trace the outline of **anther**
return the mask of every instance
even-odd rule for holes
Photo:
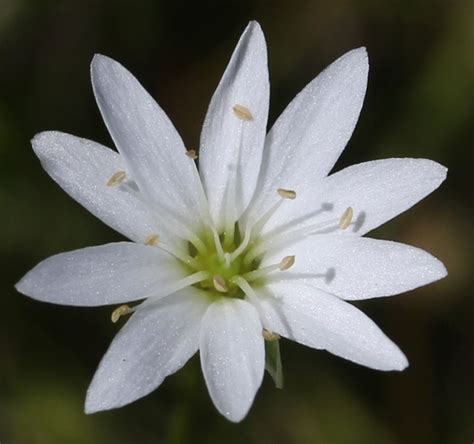
[[[242,105],[236,104],[233,108],[234,114],[240,119],[246,121],[252,121],[254,118],[252,114],[248,108]]]
[[[156,234],[152,234],[148,236],[145,241],[145,245],[154,246],[155,246],[158,244],[159,240],[159,236]]]
[[[111,187],[119,185],[125,179],[126,175],[125,171],[117,171],[117,172],[113,174],[111,178],[107,181],[106,185],[109,187]]]
[[[276,333],[270,331],[264,328],[262,331],[262,335],[265,340],[268,341],[275,341],[280,339],[280,335]]]
[[[339,221],[339,228],[343,230],[345,230],[351,224],[353,216],[353,209],[349,206],[344,212],[341,217]]]
[[[123,316],[133,312],[135,310],[130,307],[131,306],[125,305],[121,305],[121,306],[114,310],[111,315],[111,320],[114,324],[115,323]]]
[[[196,150],[192,149],[188,149],[185,154],[191,159],[194,160],[196,160],[198,157]]]
[[[295,262],[295,256],[293,255],[289,256],[287,256],[282,259],[279,265],[280,272],[281,271],[283,271],[287,270],[293,266]]]
[[[226,293],[228,290],[228,288],[225,280],[222,276],[218,275],[214,275],[213,278],[213,282],[214,288],[218,291],[222,293]]]
[[[281,188],[278,188],[277,191],[280,196],[286,199],[294,200],[296,197],[296,193],[294,190],[290,190]]]
[[[293,266],[295,262],[295,256],[287,256],[282,259],[280,263],[271,265],[252,271],[242,274],[246,281],[251,282],[261,278],[267,275],[276,271],[283,271],[287,270]]]

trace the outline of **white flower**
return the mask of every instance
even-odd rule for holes
[[[204,377],[216,409],[232,421],[239,421],[246,416],[264,376],[266,343],[268,367],[277,380],[278,335],[318,349],[323,349],[349,360],[379,370],[403,370],[408,364],[401,350],[367,317],[347,301],[395,295],[440,279],[447,274],[441,262],[420,249],[398,243],[361,237],[404,211],[435,190],[446,177],[446,168],[426,159],[388,159],[362,163],[328,175],[353,132],[365,94],[369,66],[364,48],[350,51],[327,68],[294,99],[266,136],[269,93],[266,46],[260,26],[252,21],[243,34],[209,106],[201,137],[198,172],[195,164],[196,152],[187,149],[167,116],[131,74],[117,62],[100,55],[93,59],[91,72],[95,98],[119,153],[93,142],[58,132],[44,132],[33,138],[33,147],[50,177],[94,215],[131,240],[59,254],[40,263],[19,282],[16,289],[32,298],[53,303],[81,306],[95,306],[145,300],[135,307],[121,306],[113,314],[114,321],[124,314],[134,312],[106,352],[88,391],[85,408],[88,413],[122,406],[149,394],[199,350]]]

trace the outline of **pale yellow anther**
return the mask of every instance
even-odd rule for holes
[[[214,275],[213,278],[213,282],[214,288],[218,291],[222,293],[224,293],[228,292],[228,288],[225,280],[222,276],[218,275]]]
[[[268,330],[264,328],[262,331],[262,335],[265,340],[268,341],[275,341],[280,339],[280,335],[276,334],[278,333],[271,332]]]
[[[294,200],[296,197],[296,193],[294,190],[290,190],[281,188],[278,188],[277,191],[280,196],[286,199]]]
[[[344,212],[341,217],[339,221],[339,228],[343,230],[345,230],[351,224],[353,216],[353,209],[349,206]]]
[[[125,171],[117,171],[117,172],[113,174],[111,178],[108,180],[106,185],[109,187],[112,187],[120,184],[125,179],[126,175]]]
[[[155,246],[158,244],[159,240],[159,236],[156,234],[152,234],[148,236],[145,241],[145,245],[154,246]]]
[[[127,305],[122,305],[113,311],[111,315],[111,322],[116,323],[120,318],[121,317],[130,313],[134,311],[134,310]]]
[[[254,118],[252,114],[248,108],[242,105],[236,104],[233,108],[234,114],[240,119],[246,121],[252,121]]]
[[[185,154],[191,159],[194,160],[196,160],[198,157],[196,150],[192,149],[188,149]]]
[[[279,269],[282,271],[288,270],[290,268],[294,265],[295,261],[295,256],[293,255],[289,256],[287,256],[282,259],[279,265]]]

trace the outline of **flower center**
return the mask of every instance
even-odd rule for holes
[[[263,235],[263,228],[285,201],[292,201],[297,197],[295,191],[282,188],[276,190],[280,198],[265,213],[255,220],[246,220],[244,224],[235,221],[232,210],[227,211],[224,233],[218,233],[207,210],[203,212],[204,227],[198,233],[191,229],[170,213],[166,218],[160,206],[146,198],[133,181],[127,180],[126,171],[118,171],[107,181],[106,186],[129,193],[151,209],[156,209],[162,222],[170,232],[187,242],[187,248],[177,247],[161,239],[157,233],[152,233],[143,241],[146,245],[160,248],[176,258],[178,262],[185,270],[185,277],[168,286],[161,288],[148,297],[164,297],[190,286],[206,291],[212,297],[248,298],[258,306],[258,299],[254,289],[265,284],[266,276],[274,272],[287,270],[294,265],[295,257],[291,255],[283,257],[278,263],[261,267],[262,258],[270,250],[277,251],[288,245],[308,236],[328,233],[347,229],[353,222],[353,210],[350,206],[338,217],[295,228],[291,225],[278,227]],[[234,113],[243,120],[248,121],[253,119],[252,115],[244,106],[235,106]],[[131,313],[135,309],[125,305],[116,309],[111,316],[115,323],[122,315]],[[196,158],[196,151],[190,150],[185,153],[192,159]],[[203,193],[203,208],[208,207]]]
[[[244,298],[244,293],[236,282],[236,278],[240,276],[246,276],[258,269],[260,261],[256,258],[246,264],[244,259],[255,243],[247,240],[242,235],[238,226],[236,225],[233,235],[233,239],[231,240],[223,234],[218,237],[218,241],[213,234],[209,233],[205,236],[200,236],[201,239],[207,239],[204,243],[206,249],[197,250],[195,246],[191,243],[188,244],[188,254],[193,260],[192,268],[194,272],[205,272],[209,277],[193,285],[196,287],[213,293],[217,296]]]

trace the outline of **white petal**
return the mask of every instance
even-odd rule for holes
[[[286,255],[295,255],[296,259],[293,267],[287,272],[275,275],[275,279],[287,279],[291,281],[305,281],[325,291],[348,300],[364,299],[399,294],[430,283],[445,277],[447,273],[443,264],[437,259],[421,249],[395,242],[350,236],[326,235],[308,236],[297,243],[286,247],[281,251],[265,259],[261,266],[277,261]]]
[[[158,205],[160,210],[173,214],[183,222],[195,221],[199,214],[199,207],[201,186],[194,162],[186,154],[186,150],[178,133],[164,112],[130,72],[117,62],[105,56],[95,55],[91,67],[91,76],[95,96],[104,120],[117,147],[140,189],[145,193]]]
[[[118,334],[103,358],[88,390],[85,408],[86,413],[116,408],[132,402],[148,394],[159,386],[166,377],[180,369],[198,349],[200,322],[208,304],[205,298],[197,290],[189,288],[157,302],[149,301],[141,305]]]
[[[232,210],[235,220],[240,216],[250,200],[254,191],[260,165],[266,129],[269,101],[269,87],[266,44],[260,26],[255,22],[251,22],[242,35],[225,72],[210,103],[201,135],[200,162],[200,170],[213,218],[219,229],[223,227],[227,204],[236,203]],[[247,107],[254,119],[245,121],[238,118],[232,110],[235,105]],[[235,175],[236,179],[236,191],[232,192],[230,183]]]
[[[267,136],[261,170],[257,188],[258,192],[252,204],[253,211],[257,213],[265,211],[278,197],[276,190],[280,188],[295,190],[297,194],[308,188],[313,189],[315,183],[328,174],[348,142],[356,125],[366,91],[368,70],[368,58],[364,47],[346,53],[327,68],[300,92],[281,115]]]
[[[44,132],[36,135],[32,141],[33,149],[47,172],[65,191],[97,217],[110,226],[127,237],[135,241],[143,242],[147,236],[156,231],[156,224],[149,210],[135,197],[117,187],[107,187],[107,183],[114,173],[125,170],[121,157],[115,152],[97,143],[60,132]]]
[[[266,328],[283,336],[308,346],[318,349],[324,349],[334,354],[362,365],[380,370],[402,370],[407,367],[408,363],[405,356],[395,344],[383,334],[379,327],[357,308],[342,300],[315,288],[302,284],[279,283],[266,286],[260,293],[261,308],[264,313],[263,321]]]
[[[223,298],[209,307],[203,319],[200,337],[200,352],[202,369],[210,395],[217,409],[228,419],[234,422],[239,422],[245,417],[252,404],[256,393],[261,384],[263,376],[265,363],[262,327],[258,314],[254,307],[247,302],[239,299]]]
[[[374,229],[408,209],[435,190],[446,178],[447,170],[444,166],[427,159],[393,158],[367,162],[351,166],[331,175],[315,188],[306,190],[294,200],[283,206],[266,227],[267,231],[279,225],[294,228],[298,226],[309,225],[334,218],[339,219],[348,206],[353,208],[353,223],[344,231],[339,230],[339,234],[350,235],[362,235]]]
[[[145,298],[173,284],[184,276],[184,271],[178,266],[175,258],[155,247],[124,242],[86,248],[53,256],[43,261],[30,271],[16,286],[18,291],[35,299],[47,302],[66,305],[85,306],[94,306],[121,303]]]

